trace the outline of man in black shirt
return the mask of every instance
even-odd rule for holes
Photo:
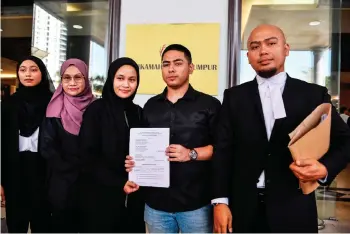
[[[146,201],[145,212],[145,219],[149,232],[161,232],[165,233],[182,232],[195,232],[199,233],[212,232],[212,208],[210,204],[211,197],[211,159],[213,151],[214,137],[217,115],[221,103],[211,96],[195,90],[189,83],[189,77],[194,68],[190,51],[184,46],[177,44],[172,44],[165,48],[162,54],[162,76],[167,85],[162,93],[148,100],[144,107],[144,118],[148,127],[157,128],[170,128],[170,146],[165,150],[170,162],[170,188],[145,187],[144,192]],[[127,165],[134,163],[126,160]]]

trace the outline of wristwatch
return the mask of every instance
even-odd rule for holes
[[[190,149],[189,156],[191,161],[192,160],[197,160],[198,156],[198,154],[195,149]]]

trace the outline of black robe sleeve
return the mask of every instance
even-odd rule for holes
[[[59,139],[57,135],[57,130],[55,126],[53,121],[56,119],[52,118],[45,118],[41,126],[41,132],[39,142],[40,140],[40,150],[42,157],[48,161],[54,161],[55,158],[60,158],[61,151],[59,147]]]
[[[8,130],[10,118],[9,117],[9,109],[7,103],[1,102],[1,136],[2,134],[1,141],[1,186],[6,190],[5,188],[7,184],[8,178],[8,153],[9,155],[8,148],[8,144],[9,144],[8,140],[9,128]]]
[[[84,113],[82,123],[79,134],[79,138],[80,154],[79,154],[81,165],[81,172],[84,173],[92,172],[95,165],[96,166],[95,162],[101,153],[102,149],[101,140],[101,131],[102,125],[100,119],[100,103],[96,101],[90,105]]]
[[[335,178],[346,166],[349,161],[350,163],[350,131],[343,120],[342,120],[334,106],[332,106],[331,136],[330,137],[330,147],[328,151],[319,161],[324,164],[327,169],[328,173],[327,180],[323,185],[330,185]],[[325,103],[331,103],[330,97],[326,89],[324,87],[323,99]]]

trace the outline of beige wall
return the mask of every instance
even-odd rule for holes
[[[32,35],[32,16],[26,16],[10,17],[6,17],[6,16],[1,18],[1,27],[3,30],[1,34],[1,37],[7,38],[22,37],[31,37]]]

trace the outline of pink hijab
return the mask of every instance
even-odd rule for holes
[[[46,117],[52,117],[61,118],[62,124],[64,129],[68,132],[74,135],[78,135],[82,121],[83,114],[88,105],[94,100],[91,87],[88,78],[88,67],[84,62],[79,59],[72,58],[65,61],[62,65],[60,73],[62,78],[64,73],[69,66],[74,66],[78,68],[78,69],[85,78],[85,89],[80,95],[76,96],[71,96],[65,93],[62,87],[62,84],[60,84],[53,95],[49,104],[46,111]]]

